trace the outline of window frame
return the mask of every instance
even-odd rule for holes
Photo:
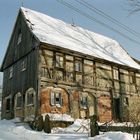
[[[18,92],[15,96],[15,109],[21,109],[22,107],[23,101],[22,100],[22,96],[20,92]],[[21,103],[19,103],[19,98],[20,100]]]
[[[55,56],[55,66],[58,68],[64,69],[64,58],[63,54],[56,53]],[[61,59],[62,57],[62,61]],[[62,64],[61,65],[61,63],[62,63]]]
[[[25,98],[26,96],[25,100],[26,98],[25,103],[26,106],[31,106],[35,105],[35,90],[32,88],[31,88],[27,90],[26,93]],[[32,102],[29,102],[29,96],[32,95]]]
[[[82,72],[83,71],[82,64],[82,60],[78,59],[76,59],[75,62],[74,68],[76,72]]]
[[[13,66],[11,66],[9,70],[9,78],[10,80],[13,76]]]
[[[60,92],[56,91],[51,91],[50,96],[50,100],[51,106],[62,107],[63,106],[62,103],[62,93],[59,91]],[[59,99],[59,101],[56,100]]]
[[[88,109],[88,96],[82,96],[80,99],[80,105],[82,109]]]

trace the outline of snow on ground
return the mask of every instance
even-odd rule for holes
[[[29,126],[27,124],[23,123],[19,123],[19,118],[12,120],[0,120],[0,140],[39,140],[134,140],[132,136],[132,135],[126,133],[118,132],[108,132],[104,134],[102,134],[93,138],[94,137],[89,137],[89,120],[81,120],[79,119],[75,120],[74,124],[66,128],[53,128],[51,134],[47,134],[42,131],[43,132],[39,132],[31,130]],[[1,101],[0,103],[0,110],[1,108]],[[66,117],[65,115],[64,118]],[[58,117],[59,119],[59,116]]]
[[[36,140],[134,140],[130,134],[119,132],[108,132],[104,134],[94,137],[88,137],[88,131],[84,130],[83,127],[80,131],[79,129],[82,123],[83,124],[88,122],[86,121],[76,120],[74,124],[65,129],[56,128],[54,129],[53,130],[51,134],[47,134],[42,131],[43,132],[40,132],[34,131],[29,128],[27,124],[15,123],[14,124],[15,120],[9,120],[11,121],[5,120],[1,120],[0,123],[0,140],[33,140],[31,139]],[[17,119],[16,122],[18,122]]]

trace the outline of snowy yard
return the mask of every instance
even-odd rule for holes
[[[81,133],[79,132],[76,133],[77,128],[79,128],[78,120],[71,126],[65,129],[60,128],[54,129],[52,133],[51,134],[47,134],[42,131],[43,132],[32,131],[27,125],[23,124],[14,123],[15,120],[8,121],[6,120],[1,120],[0,123],[0,140],[33,140],[31,139],[36,140],[88,140],[86,139],[91,140],[134,140],[132,136],[132,135],[126,133],[118,132],[110,132],[94,137],[95,138],[88,137],[88,132]]]
[[[0,140],[38,140],[134,140],[132,136],[132,135],[126,133],[118,132],[108,132],[104,134],[97,136],[93,138],[89,137],[89,133],[88,130],[81,127],[81,124],[86,124],[89,123],[85,120],[76,120],[73,125],[70,126],[64,129],[65,128],[55,128],[53,129],[51,134],[47,134],[42,131],[43,132],[39,132],[31,130],[29,126],[26,124],[16,123],[14,122],[18,122],[18,119],[14,119],[16,120],[0,120]],[[1,101],[0,103],[1,104]],[[1,105],[0,106],[1,108]]]

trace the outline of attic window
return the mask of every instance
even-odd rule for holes
[[[23,32],[19,31],[18,36],[17,44],[18,46],[21,42],[22,38],[22,33]]]
[[[13,67],[11,65],[9,72],[9,78],[10,80],[13,76]]]
[[[26,61],[24,59],[21,64],[21,71],[25,71],[26,69]]]

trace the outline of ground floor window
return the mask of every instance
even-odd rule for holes
[[[21,108],[22,106],[22,96],[20,92],[16,94],[15,97],[15,108]]]
[[[35,92],[33,88],[31,88],[27,90],[26,93],[26,102],[25,100],[26,104],[27,105],[33,105],[35,102]]]
[[[81,97],[81,108],[86,109],[87,109],[88,105],[88,97]]]
[[[51,105],[55,105],[59,107],[63,106],[62,105],[62,100],[61,93],[57,92],[51,92]]]
[[[6,111],[10,111],[10,98],[7,98],[6,101]]]

